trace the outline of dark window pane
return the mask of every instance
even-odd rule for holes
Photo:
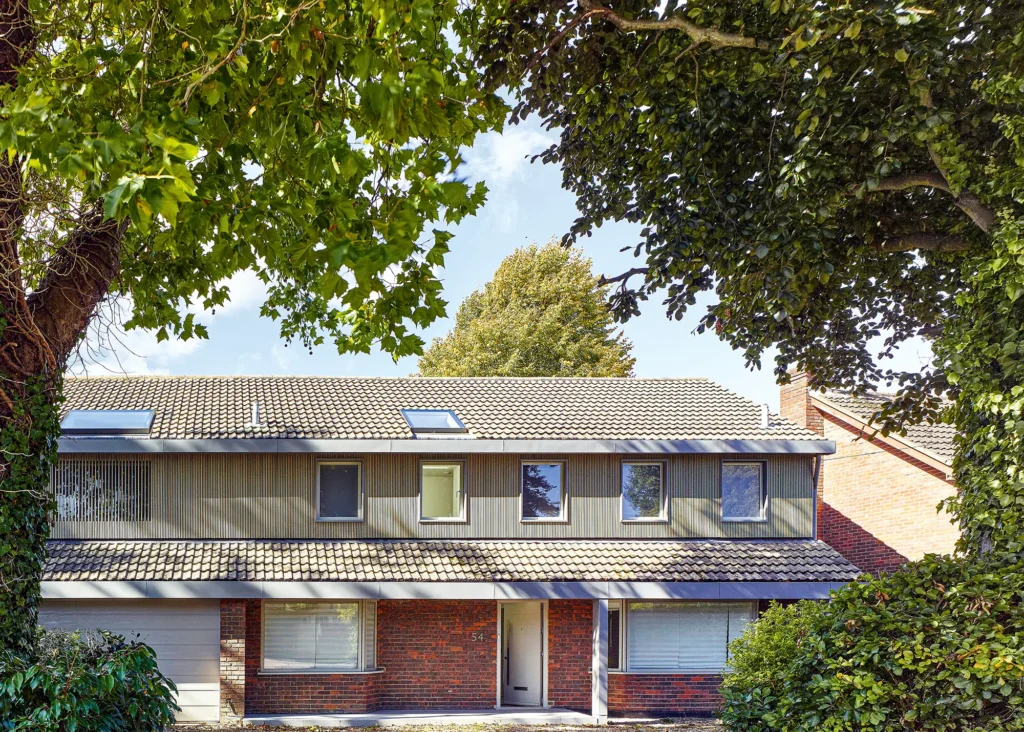
[[[622,465],[622,493],[623,497],[622,516],[624,520],[643,518],[660,518],[662,511],[662,466],[658,464],[626,463]]]
[[[620,670],[620,632],[621,628],[620,617],[620,610],[612,608],[609,612],[609,619],[608,640],[609,644],[608,653],[608,668],[614,670]]]
[[[321,464],[320,472],[319,516],[323,518],[358,518],[360,498],[359,477],[359,466],[355,464]]]
[[[762,463],[728,463],[723,463],[722,478],[722,518],[743,519],[758,519],[762,517],[763,496]]]
[[[523,518],[557,518],[561,516],[562,498],[562,466],[559,462],[549,464],[523,464]]]

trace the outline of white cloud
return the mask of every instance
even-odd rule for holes
[[[215,311],[217,317],[233,315],[262,305],[267,296],[267,287],[258,277],[254,271],[244,270],[236,273],[231,277],[219,283],[228,287],[230,300]]]
[[[528,127],[510,126],[502,133],[489,133],[477,139],[474,147],[465,151],[464,164],[459,172],[471,180],[484,180],[491,189],[501,187],[524,175],[530,164],[529,157],[546,149],[555,140],[541,132]]]

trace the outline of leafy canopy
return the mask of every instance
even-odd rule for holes
[[[629,354],[632,344],[620,333],[615,332],[613,319],[606,306],[607,288],[600,286],[591,271],[591,262],[577,250],[564,248],[551,241],[541,248],[535,245],[517,250],[501,263],[491,282],[468,296],[460,306],[454,328],[447,336],[435,340],[419,360],[419,372],[425,376],[630,376],[635,360]]]
[[[130,296],[135,309],[127,325],[159,329],[160,337],[206,335],[193,314],[222,304],[230,297],[224,279],[250,268],[270,287],[263,314],[280,320],[282,335],[311,344],[332,339],[341,351],[367,351],[375,342],[396,355],[417,351],[422,342],[412,331],[433,321],[445,308],[433,269],[442,264],[450,235],[442,227],[474,212],[483,202],[484,186],[471,187],[453,177],[461,146],[470,144],[478,132],[501,126],[506,106],[497,97],[476,90],[476,76],[463,50],[451,40],[464,23],[454,0],[233,0],[197,4],[184,0],[73,0],[60,3],[31,3],[36,42],[18,71],[17,88],[1,90],[0,147],[17,156],[26,179],[21,257],[28,288],[39,285],[51,256],[94,204],[108,217],[129,220],[112,294]],[[194,311],[183,318],[178,312],[184,302]]]
[[[608,220],[627,220],[644,226],[635,250],[641,265],[606,280],[617,284],[610,303],[622,321],[639,313],[638,302],[665,291],[668,316],[679,319],[704,290],[716,295],[697,329],[714,331],[758,367],[767,348],[778,348],[773,369],[782,381],[792,367],[811,372],[820,386],[861,389],[898,381],[902,391],[881,417],[887,431],[910,419],[953,419],[961,434],[955,466],[960,495],[952,504],[963,529],[963,548],[1024,549],[1024,159],[1024,5],[1018,0],[816,2],[812,0],[634,0],[512,3],[505,0],[485,0],[476,52],[489,88],[509,85],[515,94],[514,121],[537,113],[560,137],[541,157],[562,167],[564,187],[576,194],[580,214],[565,241],[574,242]],[[903,374],[887,362],[897,346],[920,335],[933,340],[936,359],[931,369]],[[956,407],[944,413],[941,393],[954,397]]]

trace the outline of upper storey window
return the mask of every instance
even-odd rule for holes
[[[360,462],[318,462],[317,490],[318,521],[362,521],[363,500],[361,466]]]
[[[559,521],[565,519],[565,464],[561,462],[524,462],[522,465],[521,488],[522,521]]]
[[[726,521],[764,521],[766,516],[767,495],[765,477],[765,464],[761,462],[724,461],[722,465],[721,493],[722,519]]]
[[[631,461],[622,463],[622,521],[657,521],[665,519],[664,479],[664,464],[660,462],[643,462]]]
[[[466,433],[467,429],[455,413],[451,410],[423,409],[403,409],[402,413],[410,428],[416,434],[451,434]]]
[[[421,468],[420,521],[465,521],[465,498],[463,472],[463,465],[459,462],[449,463],[423,462]]]
[[[154,410],[70,410],[61,423],[62,432],[66,435],[86,435],[109,436],[132,435],[148,435],[151,430],[154,417]]]

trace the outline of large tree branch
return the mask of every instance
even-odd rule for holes
[[[957,236],[927,233],[921,232],[884,240],[876,247],[881,251],[886,253],[916,251],[928,251],[947,252],[964,251],[970,247],[970,243]]]
[[[869,190],[876,191],[900,191],[918,187],[931,187],[951,194],[950,187],[945,177],[940,172],[924,172],[890,177],[879,180],[877,186]],[[970,217],[973,222],[983,231],[987,233],[995,220],[995,212],[990,208],[984,205],[976,196],[969,192],[964,191],[954,199],[954,204]],[[868,190],[866,186],[860,186],[861,189]]]
[[[634,275],[645,274],[649,272],[649,268],[645,267],[637,267],[626,271],[618,275],[610,277],[603,275],[599,276],[598,285],[603,286],[618,282],[623,282],[623,283]]]
[[[79,341],[96,307],[107,295],[110,285],[119,272],[122,240],[127,226],[127,218],[120,222],[103,218],[102,202],[98,202],[80,217],[79,223],[66,242],[56,253],[50,263],[39,288],[28,297],[28,305],[35,322],[61,365],[65,363]]]
[[[736,47],[769,50],[769,43],[736,33],[729,33],[710,28],[705,28],[692,23],[678,16],[674,16],[658,20],[641,20],[625,18],[596,0],[580,0],[580,6],[590,15],[601,15],[622,32],[657,31],[674,30],[683,32],[691,38],[695,44],[706,43],[717,48]]]

